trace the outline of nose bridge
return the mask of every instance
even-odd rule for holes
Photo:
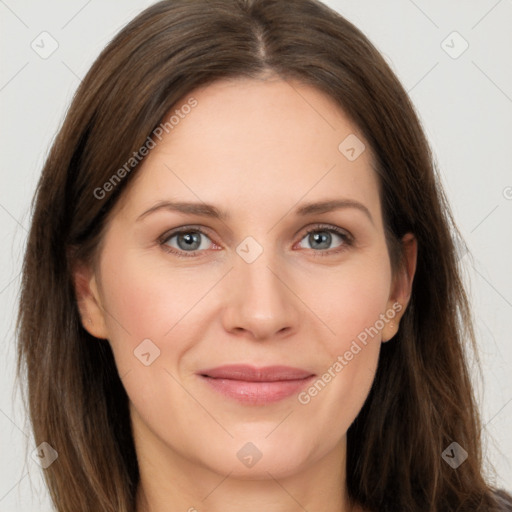
[[[280,269],[284,268],[279,263],[280,257],[270,245],[265,246],[251,237],[247,237],[238,246],[236,250],[237,254],[232,274],[230,299],[227,305],[226,328],[251,331],[254,336],[260,338],[268,337],[278,332],[295,328],[298,317],[296,309],[297,305],[293,298],[293,294],[285,284],[287,278]]]
[[[279,257],[269,243],[265,247],[250,236],[237,247],[238,260],[235,264],[235,274],[245,301],[249,302],[253,302],[261,311],[266,303],[268,310],[275,301],[284,304],[288,298],[282,283],[277,276],[279,273],[277,261]]]

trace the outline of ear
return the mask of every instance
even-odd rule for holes
[[[391,293],[387,305],[387,311],[394,310],[396,314],[393,319],[386,323],[382,333],[382,342],[388,341],[395,336],[399,328],[399,323],[401,318],[405,312],[411,296],[413,281],[416,269],[417,257],[417,243],[416,239],[412,233],[407,233],[402,239],[402,243],[405,260],[397,275],[394,276]]]
[[[73,272],[73,278],[75,293],[83,327],[92,335],[98,338],[108,339],[107,330],[105,320],[105,311],[102,305],[95,274],[93,270],[85,264],[81,264],[76,266]]]

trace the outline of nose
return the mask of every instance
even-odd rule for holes
[[[293,292],[293,282],[288,272],[277,264],[276,259],[269,256],[267,250],[255,262],[249,263],[240,258],[236,261],[226,284],[226,300],[222,320],[224,328],[229,332],[239,335],[245,335],[257,340],[266,340],[278,337],[286,337],[296,332],[301,313],[299,309],[301,302]]]

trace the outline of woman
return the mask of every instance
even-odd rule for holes
[[[482,469],[479,419],[468,373],[464,340],[474,343],[471,314],[459,273],[452,234],[457,233],[420,124],[405,91],[376,49],[355,26],[316,0],[242,0],[200,1],[178,0],[155,3],[126,26],[99,56],[80,86],[45,165],[36,195],[25,261],[18,323],[20,375],[25,370],[31,419],[42,458],[48,460],[45,477],[57,511],[75,511],[265,510],[380,511],[512,511],[512,497],[486,483]]]

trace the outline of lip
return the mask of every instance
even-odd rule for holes
[[[222,394],[245,404],[256,405],[263,405],[281,400],[297,393],[316,376],[309,371],[287,366],[270,366],[258,368],[248,365],[225,365],[219,367],[201,370],[196,374],[214,390]]]

